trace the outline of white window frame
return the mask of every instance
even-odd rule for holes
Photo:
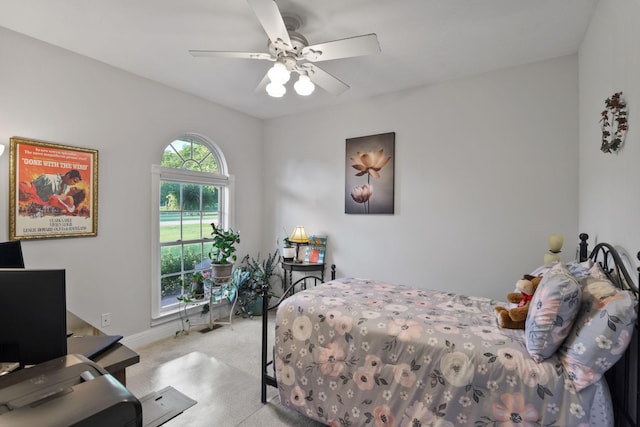
[[[151,165],[151,216],[152,220],[151,244],[151,325],[160,324],[178,317],[179,304],[161,308],[161,274],[160,270],[161,262],[160,229],[160,185],[163,181],[216,186],[220,188],[219,213],[219,223],[226,229],[235,227],[233,219],[234,205],[234,176],[226,173],[227,169],[226,161],[220,149],[211,141],[202,135],[190,133],[180,137],[185,138],[191,138],[208,147],[217,160],[219,174],[194,171],[183,169],[165,168],[158,165]]]

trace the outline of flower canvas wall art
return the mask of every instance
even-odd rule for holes
[[[395,132],[346,139],[345,190],[345,214],[394,214],[394,166]]]

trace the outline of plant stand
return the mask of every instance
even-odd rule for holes
[[[235,310],[236,305],[238,301],[238,297],[236,294],[236,297],[231,305],[230,311],[229,314],[229,319],[228,321],[216,320],[212,321],[210,325],[211,328],[214,325],[232,325],[232,321]],[[211,310],[211,302],[210,304],[210,312]]]
[[[216,290],[220,290],[220,288],[207,288],[205,298],[189,302],[180,302],[180,319],[182,329],[176,332],[176,335],[189,333],[192,327],[199,325],[206,325],[209,330],[213,330],[215,325],[231,325],[238,299],[237,295],[233,302],[228,303],[230,307],[229,320],[219,320],[214,317],[214,310],[223,305],[227,305],[228,297],[228,293],[223,292],[216,295]],[[208,303],[208,312],[204,312],[203,307]],[[199,308],[199,312],[194,312],[197,306]],[[192,320],[197,320],[199,318],[200,322],[192,322]],[[207,321],[202,321],[205,316]]]

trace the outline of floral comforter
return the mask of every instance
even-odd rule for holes
[[[331,426],[516,426],[588,426],[594,391],[592,386],[577,394],[555,355],[538,365],[527,354],[523,331],[498,328],[494,314],[494,306],[503,304],[492,300],[418,289],[368,280],[339,279],[296,294],[282,302],[278,310],[276,324],[275,366],[281,402],[286,406]]]

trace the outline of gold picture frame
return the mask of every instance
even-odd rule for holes
[[[13,136],[10,140],[10,169],[9,238],[13,240],[96,236],[98,221],[98,150],[89,149],[27,139]]]

